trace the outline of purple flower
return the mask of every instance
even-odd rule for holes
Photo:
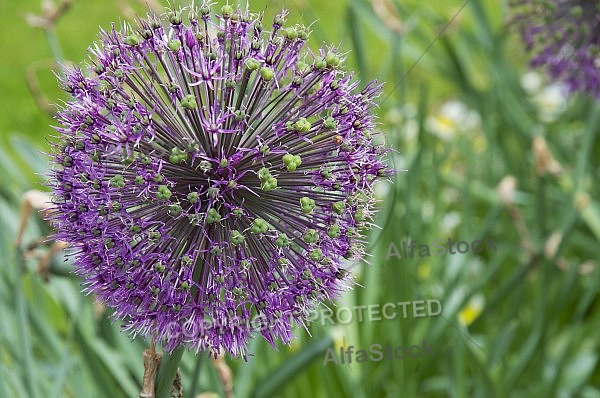
[[[520,27],[527,47],[533,52],[532,65],[536,67],[544,66],[550,77],[565,82],[570,91],[588,92],[600,100],[600,2],[593,0],[515,0],[514,5],[514,19]]]
[[[285,12],[276,17],[270,32],[264,31],[261,18],[225,5],[216,17],[204,6],[190,12],[188,25],[182,21],[182,10],[137,21],[139,25],[101,33],[101,43],[91,49],[90,67],[70,69],[61,82],[73,98],[58,112],[59,134],[51,180],[58,209],[54,216],[59,238],[73,244],[76,271],[85,279],[86,289],[114,308],[114,316],[124,320],[127,331],[160,340],[168,351],[180,346],[246,357],[248,339],[258,330],[274,347],[276,340],[290,342],[292,324],[304,325],[311,307],[318,302],[335,299],[352,285],[347,266],[364,254],[360,231],[371,226],[374,181],[391,173],[382,160],[387,149],[375,144],[374,99],[379,93],[379,85],[372,83],[359,92],[352,76],[339,70],[343,57],[333,48],[323,48],[315,55],[304,47],[309,31],[303,26],[284,27]]]

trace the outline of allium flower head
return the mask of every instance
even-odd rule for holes
[[[263,30],[262,17],[225,5],[215,16],[206,5],[198,9],[172,11],[160,16],[152,15],[131,25],[101,33],[101,42],[92,49],[88,66],[70,69],[61,82],[73,98],[59,111],[59,141],[54,156],[52,183],[59,211],[54,216],[59,238],[73,244],[76,271],[85,278],[86,289],[115,309],[114,316],[124,320],[127,331],[161,340],[168,351],[180,346],[245,357],[248,340],[258,330],[274,347],[276,341],[290,342],[292,324],[303,325],[312,304],[334,299],[351,286],[347,259],[361,258],[364,252],[360,230],[371,225],[374,181],[390,173],[382,159],[386,150],[375,142],[373,102],[380,89],[374,82],[359,92],[357,83],[340,69],[343,58],[335,49],[323,47],[316,55],[304,48],[309,31],[303,26],[284,27],[285,13],[277,15],[270,31]]]
[[[520,25],[526,45],[533,53],[532,65],[545,67],[549,75],[553,78],[566,83],[569,90],[587,92],[600,99],[600,1],[596,0],[514,0],[515,21]]]

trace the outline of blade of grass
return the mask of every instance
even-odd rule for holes
[[[23,375],[28,394],[32,398],[37,398],[39,395],[37,390],[36,375],[33,369],[33,349],[30,337],[30,331],[28,319],[28,312],[26,304],[26,300],[22,288],[23,264],[19,260],[12,263],[22,271],[17,274],[17,279],[14,284],[14,290],[16,305],[18,316],[18,320],[21,350],[21,358],[23,362]],[[15,253],[18,258],[22,259],[23,253],[18,247]]]
[[[184,348],[177,348],[171,353],[164,353],[161,361],[156,380],[156,398],[168,398],[170,389],[172,385],[180,362],[184,352]]]
[[[316,358],[324,354],[328,348],[330,348],[333,342],[332,338],[328,336],[312,342],[305,346],[300,353],[291,358],[278,368],[272,372],[265,378],[256,383],[256,387],[250,396],[254,398],[266,398],[278,391],[304,369],[310,365]]]
[[[49,396],[56,397],[65,395],[61,393],[65,384],[66,378],[71,360],[70,356],[71,346],[73,341],[74,331],[73,323],[69,319],[69,329],[63,355],[59,365],[58,366],[58,370],[55,376],[54,387],[53,385],[52,394]]]

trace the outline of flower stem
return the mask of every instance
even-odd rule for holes
[[[181,360],[185,348],[177,348],[170,354],[165,352],[161,362],[156,380],[156,398],[169,398],[169,392],[176,374],[178,366]]]
[[[64,55],[60,43],[56,34],[53,26],[45,30],[46,38],[51,50],[53,56],[55,61],[60,65],[64,60]]]

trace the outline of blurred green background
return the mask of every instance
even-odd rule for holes
[[[328,41],[349,52],[346,65],[364,82],[375,79],[385,83],[378,110],[380,127],[395,152],[390,160],[399,171],[392,184],[381,184],[376,191],[382,204],[377,223],[383,227],[371,235],[369,264],[356,264],[357,287],[337,304],[341,307],[365,306],[419,300],[439,300],[444,311],[436,317],[401,317],[371,321],[366,317],[332,325],[317,319],[308,332],[299,328],[294,344],[274,350],[261,338],[254,339],[250,361],[226,359],[216,363],[202,355],[184,354],[181,370],[185,397],[230,396],[229,383],[238,397],[600,397],[599,343],[600,233],[600,141],[600,106],[584,96],[567,97],[559,84],[547,81],[541,71],[529,71],[522,41],[508,25],[508,4],[499,0],[472,0],[461,10],[465,2],[404,0],[251,1],[251,10],[266,10],[267,20],[284,5],[290,12],[289,22],[314,23],[310,45],[314,48]],[[47,254],[49,244],[23,253],[15,245],[25,191],[42,188],[47,161],[48,140],[52,140],[52,104],[67,98],[57,87],[53,72],[56,55],[68,62],[80,62],[101,28],[145,11],[138,1],[75,0],[50,33],[30,25],[43,8],[38,0],[0,2],[0,88],[0,346],[0,397],[133,397],[139,393],[143,370],[141,353],[148,343],[141,340],[130,341],[110,319],[110,311],[80,293],[80,281],[69,273],[69,263],[60,252],[51,259],[49,276],[38,272],[39,258]],[[407,347],[425,341],[432,346],[435,356],[349,364],[323,364],[327,349],[354,346],[356,351],[376,344]],[[496,241],[497,251],[407,259],[389,255],[390,242],[401,250],[404,239],[429,244],[434,238],[471,241],[487,235]],[[38,215],[29,216],[22,247],[30,247],[51,232]],[[453,22],[433,41],[455,15]]]

